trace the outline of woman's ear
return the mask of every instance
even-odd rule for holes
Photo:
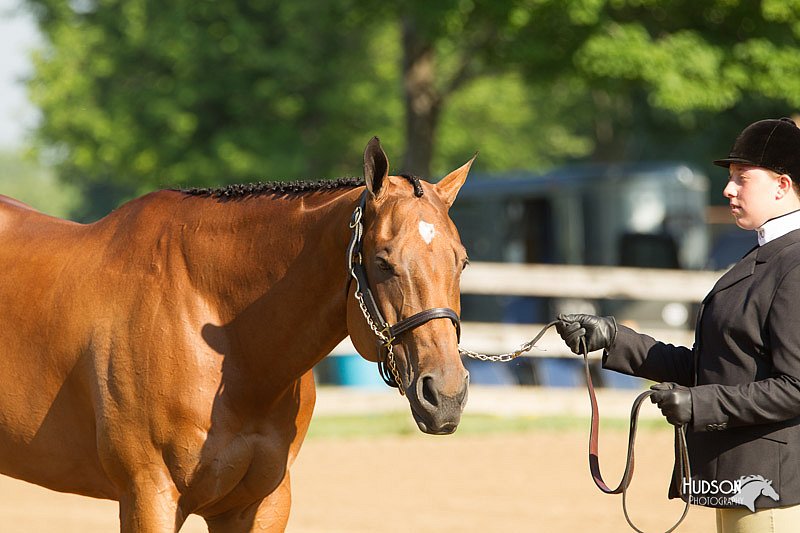
[[[777,177],[778,190],[776,196],[777,200],[783,198],[788,194],[794,194],[795,190],[794,183],[790,176],[786,174],[782,174]]]

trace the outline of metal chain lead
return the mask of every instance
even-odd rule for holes
[[[363,315],[369,327],[387,349],[387,364],[392,375],[398,385],[398,389],[401,395],[405,395],[403,388],[401,379],[395,361],[393,350],[393,339],[385,333],[389,331],[389,327],[387,324],[382,331],[377,325],[372,318],[363,299],[363,297],[360,291],[356,291],[354,294]]]
[[[544,326],[534,338],[523,344],[515,351],[497,355],[489,355],[476,352],[459,347],[460,354],[475,359],[492,362],[508,362],[531,350],[549,328],[557,322],[553,321]]]
[[[466,349],[459,346],[459,353],[467,357],[483,361],[494,362],[508,362],[516,358],[529,351],[533,348],[533,342],[527,342],[514,351],[496,355],[490,355],[477,352]]]
[[[355,296],[361,311],[369,327],[376,336],[387,349],[387,362],[390,370],[395,380],[398,384],[402,383],[396,365],[393,352],[392,339],[385,334],[386,328],[382,331],[372,318],[367,308],[360,291],[356,291]],[[495,355],[489,355],[467,349],[459,346],[459,353],[467,357],[483,361],[494,362],[508,362],[530,351],[541,336],[541,333],[533,339],[521,345],[518,349],[511,352]],[[401,394],[404,394],[401,386],[400,388]]]

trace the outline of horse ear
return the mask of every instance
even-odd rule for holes
[[[378,137],[376,136],[370,140],[365,149],[364,156],[364,174],[367,190],[369,190],[374,198],[379,198],[385,190],[383,186],[388,176],[389,166],[388,158],[382,149]]]
[[[459,191],[465,182],[470,169],[477,156],[477,152],[468,162],[461,167],[453,171],[443,178],[436,186],[437,191],[448,207],[452,206]]]

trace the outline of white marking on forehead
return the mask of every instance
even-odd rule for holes
[[[430,244],[436,234],[436,231],[434,225],[424,221],[420,221],[418,226],[419,232],[422,238],[426,244]]]

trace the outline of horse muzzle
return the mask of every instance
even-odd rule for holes
[[[428,373],[420,375],[407,390],[407,394],[414,419],[421,431],[425,433],[437,435],[445,435],[453,433],[457,428],[468,397],[469,375],[465,370],[463,376],[456,387],[445,387],[445,381],[435,373]],[[450,393],[449,389],[456,389]]]

